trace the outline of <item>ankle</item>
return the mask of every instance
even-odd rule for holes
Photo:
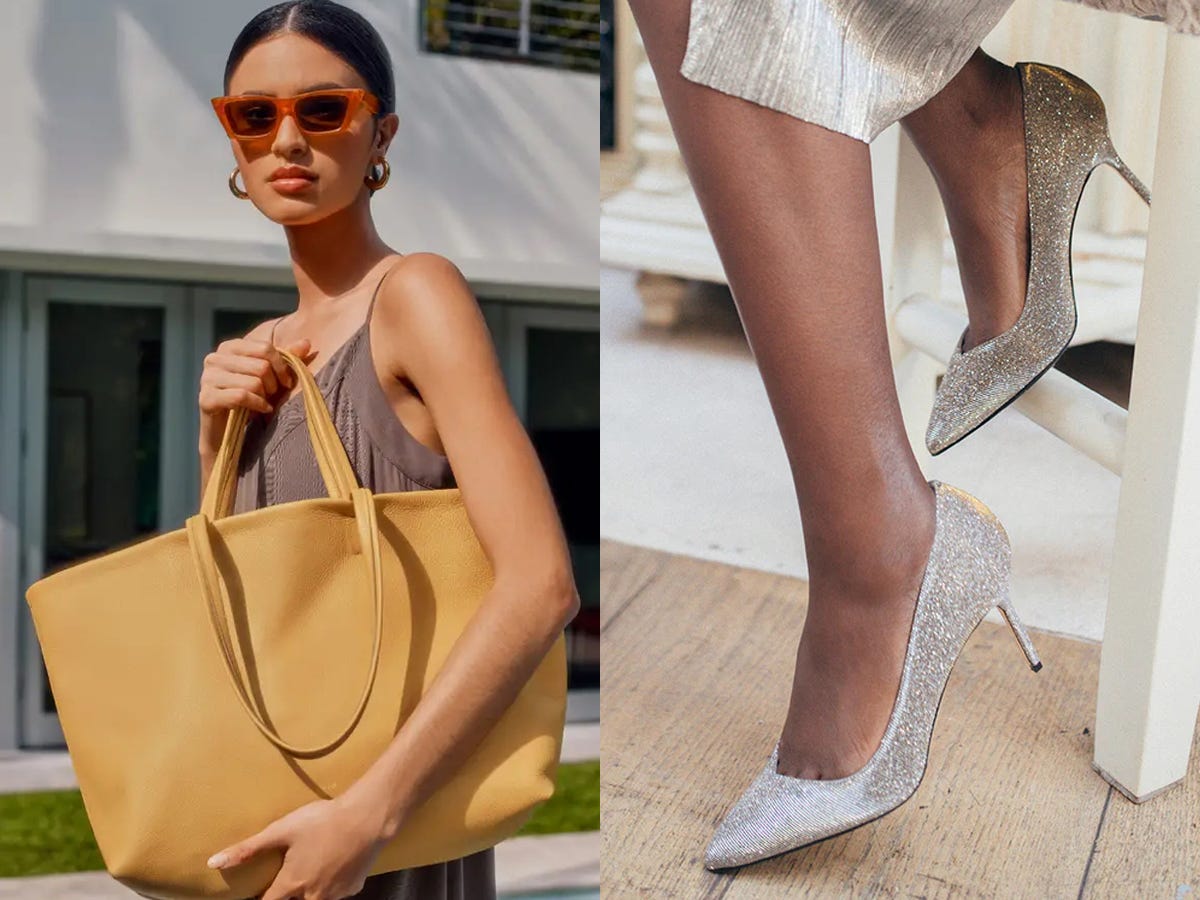
[[[973,90],[965,93],[964,109],[976,127],[973,135],[982,140],[998,131],[1008,134],[1014,121],[1021,122],[1022,98],[1020,76],[1015,67],[1001,62],[985,54],[978,67],[978,77],[974,79]]]
[[[924,107],[902,120],[949,205],[962,206],[978,193],[979,170],[1008,162],[1015,144],[1024,145],[1022,101],[1020,78],[1015,68],[979,51],[948,86]]]
[[[910,589],[920,583],[932,547],[936,498],[927,483],[923,482],[916,490],[893,494],[879,504],[868,506],[867,522],[857,519],[844,528],[822,524],[806,516],[806,536],[812,527],[814,538],[806,540],[811,597],[820,605],[826,600],[833,603],[867,606],[911,600]]]

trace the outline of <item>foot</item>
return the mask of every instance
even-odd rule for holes
[[[1025,304],[1028,277],[1030,242],[1022,93],[1019,71],[989,58],[987,82],[992,86],[979,106],[969,117],[971,125],[962,154],[963,170],[938,175],[968,311],[969,324],[963,347],[966,351],[1014,326]]]
[[[780,743],[777,772],[795,777],[817,779],[841,778],[861,769],[880,746],[896,700],[918,593],[933,542],[935,495],[930,488],[897,518],[889,534],[902,536],[902,543],[876,555],[882,560],[874,573],[859,560],[850,579],[826,579],[819,585],[814,574],[806,620],[798,652],[790,704]]]

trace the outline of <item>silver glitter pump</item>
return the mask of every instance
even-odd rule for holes
[[[1034,62],[1017,62],[1023,99],[1030,243],[1029,268],[1025,304],[1012,328],[963,352],[967,329],[961,334],[936,394],[925,438],[929,453],[936,455],[961,440],[1001,411],[1053,366],[1069,344],[1076,330],[1077,314],[1071,267],[1071,242],[1076,209],[1089,176],[1102,163],[1116,169],[1149,205],[1151,192],[1123,162],[1112,145],[1103,101],[1092,86],[1060,67]]]
[[[879,747],[861,770],[837,779],[803,779],[777,773],[778,742],[761,772],[722,820],[706,852],[705,866],[712,870],[745,865],[836,835],[878,818],[902,804],[916,791],[924,776],[935,719],[951,669],[972,632],[994,606],[999,606],[1034,672],[1041,670],[1040,660],[1009,599],[1010,545],[1003,525],[983,503],[962,490],[935,480],[929,482],[935,493],[935,534],[916,602],[901,676],[892,712]]]

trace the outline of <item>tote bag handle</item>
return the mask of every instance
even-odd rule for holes
[[[304,748],[288,742],[260,716],[241,677],[236,644],[229,629],[226,599],[227,587],[216,562],[210,535],[210,521],[226,516],[234,498],[238,460],[244,438],[248,409],[237,406],[231,411],[200,511],[186,520],[186,530],[201,591],[209,611],[212,632],[238,701],[259,731],[275,745],[297,757],[319,756],[338,745],[354,728],[366,707],[377,673],[381,648],[383,592],[378,524],[373,491],[359,485],[315,379],[301,360],[289,351],[280,349],[280,354],[297,375],[305,405],[309,431],[322,475],[331,498],[352,500],[358,536],[358,549],[365,561],[374,610],[373,647],[368,676],[352,716],[335,737],[315,747]]]
[[[297,377],[305,406],[307,425],[318,465],[329,496],[334,499],[347,500],[358,483],[343,445],[334,425],[323,397],[312,373],[300,359],[287,349],[275,348]],[[215,521],[229,514],[235,500],[238,465],[250,411],[242,405],[230,410],[221,444],[199,510]]]

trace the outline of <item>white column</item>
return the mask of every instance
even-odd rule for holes
[[[1181,779],[1186,773],[1200,699],[1200,432],[1200,192],[1195,159],[1200,142],[1200,39],[1172,32],[1168,38],[1163,92],[1161,96],[1153,192],[1111,581],[1100,668],[1093,767],[1131,799],[1141,802]]]
[[[643,306],[643,322],[659,326],[672,326],[679,320],[689,279],[725,282],[724,271],[688,178],[651,66],[645,55],[640,36],[634,26],[631,36],[636,64],[632,69],[634,129],[631,142],[639,162],[629,186],[601,203],[600,228],[601,260],[603,264],[639,271],[638,288]]]

